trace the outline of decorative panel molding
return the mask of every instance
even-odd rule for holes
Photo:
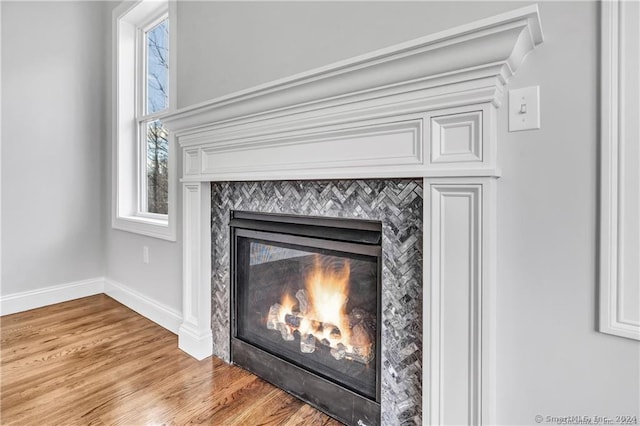
[[[426,153],[427,172],[422,176],[429,177],[450,176],[460,176],[464,175],[498,177],[499,173],[496,162],[497,145],[495,132],[496,124],[496,107],[491,104],[484,104],[430,111],[425,114],[425,129],[429,149]],[[486,173],[490,169],[494,173]]]
[[[601,133],[600,194],[600,258],[599,331],[629,338],[640,340],[640,143],[640,77],[640,30],[637,25],[640,20],[640,3],[629,1],[602,1],[602,36]]]
[[[440,116],[431,118],[431,163],[482,162],[482,152],[483,148],[482,131],[482,111],[472,111],[472,112]]]
[[[311,134],[298,134],[273,138],[267,137],[255,139],[251,138],[233,142],[209,144],[202,151],[202,174],[211,176],[217,180],[243,180],[256,177],[254,173],[266,173],[273,172],[281,177],[287,170],[308,169],[331,169],[330,178],[337,178],[341,173],[352,177],[355,170],[368,170],[375,169],[378,173],[382,168],[408,167],[413,176],[424,167],[422,118],[416,118],[407,121],[379,122],[355,128],[327,129],[315,129]],[[316,171],[314,177],[320,177]]]
[[[183,251],[183,320],[178,333],[178,347],[195,358],[200,360],[210,356],[213,344],[210,319],[211,313],[210,291],[211,251],[211,237],[209,217],[211,191],[209,183],[191,183],[183,185]]]
[[[197,148],[193,149],[184,149],[183,153],[184,159],[184,175],[196,175],[200,174],[201,170],[200,149]]]
[[[493,341],[495,322],[493,315],[495,240],[493,222],[495,195],[493,179],[480,179],[475,183],[458,179],[437,180],[425,179],[425,225],[429,231],[425,233],[425,288],[430,289],[424,293],[428,332],[424,339],[426,356],[423,382],[428,383],[424,404],[429,415],[429,424],[494,424],[493,406],[495,387],[493,381],[494,368]]]

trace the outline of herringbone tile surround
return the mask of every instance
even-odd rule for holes
[[[282,181],[240,182],[212,182],[212,306],[213,354],[225,360],[229,361],[229,273],[229,226],[230,210],[256,211],[260,212],[355,218],[379,220],[383,223],[382,315],[382,371],[381,386],[382,425],[421,425],[422,409],[421,399],[422,391],[422,253],[423,195],[422,180],[404,179],[385,180]]]

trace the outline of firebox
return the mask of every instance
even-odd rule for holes
[[[348,425],[376,425],[380,423],[380,342],[381,247],[382,225],[378,221],[287,215],[232,211],[230,223],[231,239],[231,314],[231,362],[252,372]]]

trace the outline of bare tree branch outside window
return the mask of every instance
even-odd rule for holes
[[[146,150],[147,156],[146,160],[147,170],[147,211],[153,213],[168,214],[168,144],[167,131],[160,120],[153,120],[146,123]],[[168,108],[168,73],[169,69],[168,54],[168,43],[169,35],[168,20],[165,20],[147,32],[147,74],[146,78],[147,104],[147,115]]]

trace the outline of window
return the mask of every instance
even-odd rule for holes
[[[167,17],[162,16],[160,22],[153,23],[152,27],[141,33],[144,70],[139,73],[140,85],[144,91],[143,102],[140,103],[140,115],[138,119],[138,125],[140,129],[141,148],[140,181],[144,183],[141,188],[140,209],[141,213],[168,214],[168,133],[157,115],[167,111],[169,106],[168,87],[169,65],[169,23]]]
[[[175,143],[171,135],[163,125],[162,116],[175,108],[175,73],[171,71],[175,56],[175,23],[171,20],[175,15],[175,2],[143,0],[132,4],[126,1],[114,10],[114,70],[116,82],[114,89],[114,148],[113,215],[112,224],[114,228],[175,241]]]

